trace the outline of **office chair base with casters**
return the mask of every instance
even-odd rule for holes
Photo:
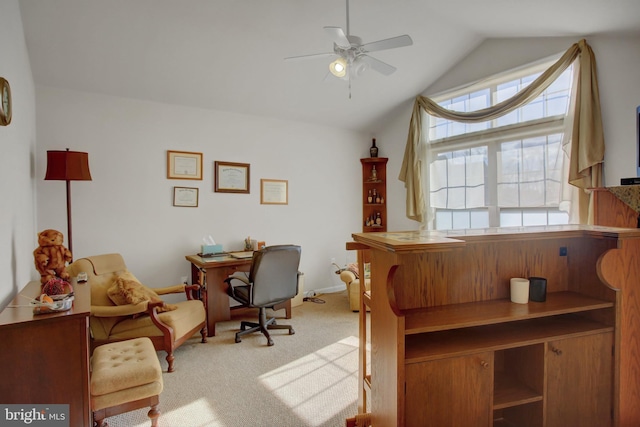
[[[266,320],[266,311],[264,308],[260,308],[259,319],[260,323],[245,321],[241,321],[241,331],[237,332],[235,338],[235,342],[237,343],[241,342],[241,337],[251,333],[260,331],[267,338],[268,346],[273,346],[274,342],[270,336],[268,330],[273,329],[287,329],[290,335],[296,334],[292,326],[288,325],[278,325],[275,317]]]

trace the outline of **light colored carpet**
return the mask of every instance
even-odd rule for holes
[[[203,345],[196,336],[175,351],[175,372],[167,374],[166,353],[158,352],[163,370],[164,390],[160,397],[159,427],[218,427],[262,426],[267,427],[344,426],[346,418],[353,417],[357,411],[358,339],[358,313],[350,312],[346,291],[318,296],[326,303],[320,304],[307,301],[293,309],[293,319],[284,319],[284,311],[278,311],[278,323],[293,325],[296,333],[289,336],[287,331],[272,330],[274,346],[268,347],[264,336],[259,333],[244,336],[241,343],[234,343],[235,333],[239,328],[240,318],[218,323],[216,327],[217,335]],[[111,427],[134,427],[151,426],[147,415],[148,409],[141,409],[106,419]]]

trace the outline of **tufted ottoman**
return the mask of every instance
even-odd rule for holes
[[[160,412],[157,408],[159,401],[159,395],[163,389],[162,370],[154,346],[149,338],[144,337],[101,345],[95,349],[91,358],[91,378],[90,382],[91,396],[91,407],[94,419],[94,425],[100,427],[108,426],[104,419],[107,417],[150,406],[149,416],[152,427],[157,426],[157,422]]]

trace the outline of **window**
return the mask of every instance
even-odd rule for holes
[[[563,168],[562,133],[564,118],[570,101],[573,67],[570,67],[537,98],[528,104],[494,120],[478,123],[463,123],[427,116],[423,123],[428,123],[429,191],[430,204],[434,211],[434,229],[448,229],[555,224],[568,223],[568,214],[559,209]],[[492,106],[509,98],[535,80],[552,63],[544,63],[493,78],[459,91],[453,91],[433,98],[442,107],[457,111],[468,112]]]

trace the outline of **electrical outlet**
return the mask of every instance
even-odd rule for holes
[[[560,247],[559,252],[559,256],[563,257],[566,256],[567,256],[567,247]]]
[[[181,278],[181,282],[185,284],[187,284],[188,276],[182,276]]]

